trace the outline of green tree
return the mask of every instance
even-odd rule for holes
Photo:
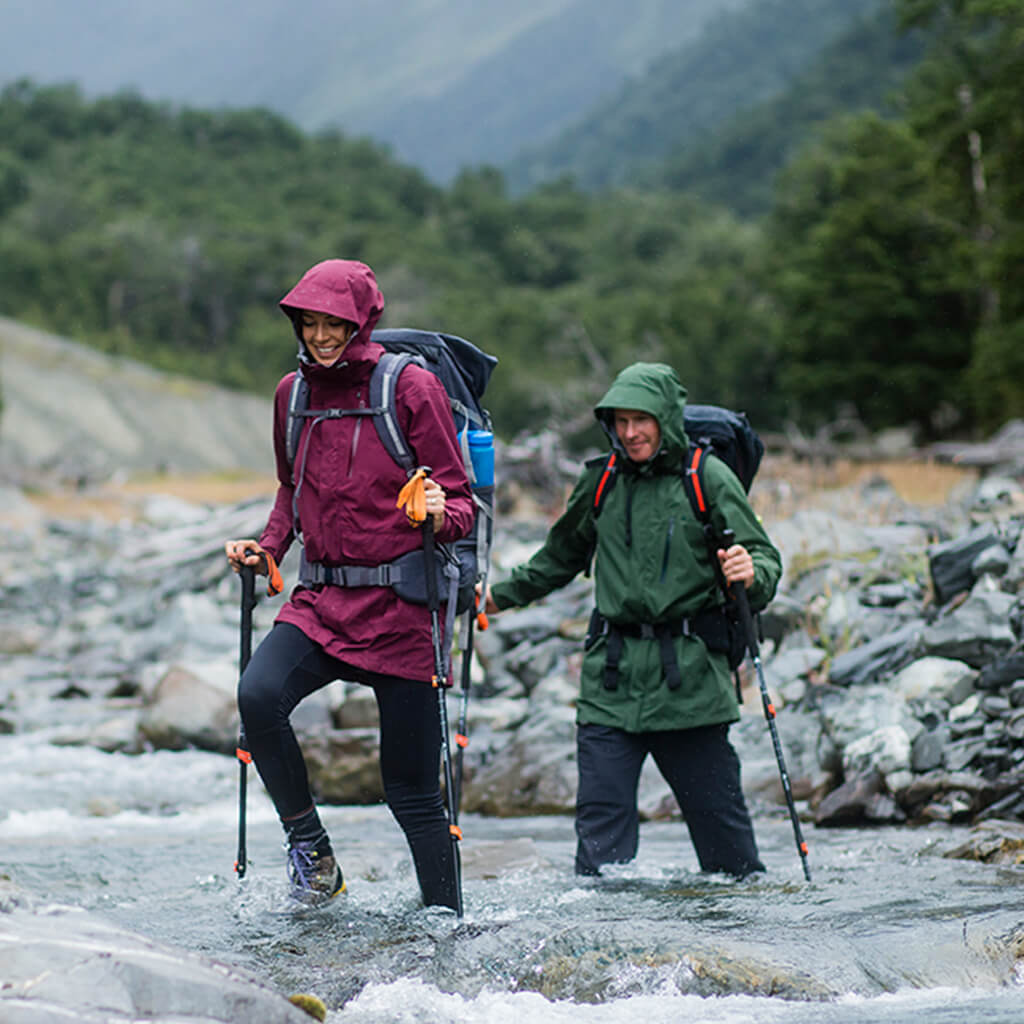
[[[1021,115],[1020,84],[1024,79],[1024,4],[1019,0],[900,0],[898,5],[907,26],[927,25],[935,34],[936,44],[914,83],[909,116],[916,132],[932,146],[939,160],[952,170],[946,200],[954,208],[971,241],[973,274],[965,284],[977,306],[973,351],[966,383],[976,421],[989,431],[1007,419],[1024,415],[1024,274],[1024,119]]]
[[[936,201],[935,177],[941,175],[927,146],[904,124],[884,121],[874,114],[834,123],[822,143],[797,160],[785,174],[767,238],[775,260],[776,294],[784,315],[782,383],[799,421],[827,420],[851,402],[870,427],[913,422],[928,432],[934,410],[946,400],[960,406],[962,376],[969,363],[976,311],[961,285],[973,272],[970,251],[960,226]]]

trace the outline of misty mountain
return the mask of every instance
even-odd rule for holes
[[[390,145],[397,156],[443,180],[465,165],[505,162],[523,147],[551,138],[632,77],[641,76],[652,60],[696,37],[708,19],[721,10],[760,0],[476,0],[310,0],[302,5],[286,5],[280,0],[251,0],[243,6],[219,0],[176,0],[172,5],[143,0],[38,0],[28,5],[6,5],[0,39],[0,86],[26,76],[39,84],[74,82],[89,97],[130,89],[149,99],[204,108],[262,106],[281,113],[308,131],[334,126],[347,134],[368,135]]]
[[[503,167],[512,190],[520,192],[542,182],[570,174],[583,187],[594,188],[633,182],[640,176],[649,177],[650,168],[671,155],[677,161],[690,144],[700,143],[728,126],[735,117],[783,95],[819,57],[823,50],[863,19],[877,11],[884,0],[760,0],[709,20],[698,38],[660,57],[643,76],[629,81],[550,142],[526,150]]]

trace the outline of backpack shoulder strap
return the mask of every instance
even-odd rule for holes
[[[695,514],[700,522],[704,525],[706,534],[711,522],[711,511],[704,479],[704,468],[706,460],[712,449],[710,442],[702,438],[691,446],[689,457],[682,475],[683,486]]]
[[[372,373],[370,383],[370,404],[373,410],[373,421],[381,442],[392,457],[407,473],[414,469],[415,458],[394,413],[397,380],[404,369],[411,364],[424,365],[423,359],[406,352],[395,352],[387,351],[381,356]]]
[[[589,467],[603,464],[603,470],[599,476],[597,485],[595,490],[592,508],[594,519],[599,515],[607,495],[614,485],[618,475],[618,455],[613,450],[605,456],[596,457],[585,464]]]
[[[584,465],[587,469],[600,468],[597,485],[595,489],[591,507],[592,515],[595,520],[599,516],[605,500],[616,480],[618,475],[618,456],[613,450],[606,455],[596,456],[587,460]],[[591,575],[594,557],[597,546],[596,534],[588,552],[584,574],[587,578]]]
[[[715,455],[711,442],[706,438],[702,438],[692,446],[689,459],[682,474],[683,485],[695,514],[702,525],[702,530],[709,558],[720,588],[728,601],[729,588],[717,557],[717,550],[727,543],[712,520],[712,507],[706,485],[704,469],[708,457]]]
[[[286,455],[289,466],[294,470],[294,465],[304,421],[304,415],[308,407],[309,399],[309,386],[300,368],[295,371],[288,403],[286,430]]]

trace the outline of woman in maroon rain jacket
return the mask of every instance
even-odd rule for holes
[[[409,843],[425,904],[457,907],[456,873],[439,775],[441,733],[437,697],[432,685],[434,662],[429,608],[401,600],[390,586],[348,587],[299,583],[241,676],[238,703],[247,744],[288,837],[289,876],[296,895],[310,902],[327,898],[345,889],[342,873],[311,796],[305,762],[288,718],[299,701],[336,678],[372,686],[380,713],[380,764],[387,802]],[[260,538],[227,541],[226,554],[235,571],[248,564],[263,573],[274,571],[299,532],[307,562],[328,566],[384,564],[422,547],[422,537],[395,502],[407,476],[382,445],[368,416],[351,416],[305,421],[295,458],[295,480],[286,452],[289,397],[294,374],[287,374],[276,388],[273,438],[279,487],[267,524]],[[331,258],[312,267],[280,303],[299,340],[299,360],[310,389],[309,409],[366,408],[371,372],[384,350],[370,336],[384,306],[372,269],[359,262]],[[432,468],[424,487],[438,542],[451,542],[469,533],[474,509],[445,391],[433,373],[414,365],[399,375],[395,400],[395,413],[418,462]]]

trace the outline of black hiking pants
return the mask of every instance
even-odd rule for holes
[[[638,846],[637,788],[644,759],[650,754],[679,804],[702,870],[743,876],[764,869],[757,850],[752,825],[741,788],[739,759],[728,739],[728,725],[634,734],[606,726],[587,724],[577,726],[578,780],[576,815],[577,848],[576,873],[583,875],[599,875],[601,864],[630,862],[636,855]]]
[[[307,810],[313,804],[305,762],[289,719],[294,708],[305,697],[338,678],[370,684],[376,696],[380,721],[380,769],[387,803],[407,838],[425,904],[457,907],[456,878],[446,808],[441,794],[439,774],[441,743],[437,691],[428,683],[369,673],[334,658],[292,624],[276,624],[256,649],[239,683],[238,704],[247,743],[258,772],[283,823]]]

